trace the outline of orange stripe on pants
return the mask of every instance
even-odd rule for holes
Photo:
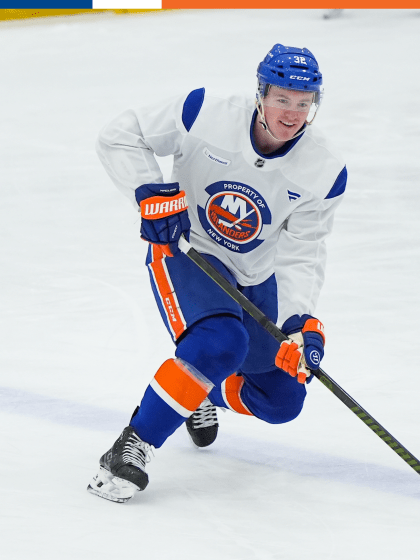
[[[170,279],[165,263],[165,259],[162,250],[159,246],[152,245],[152,250],[153,260],[149,265],[152,271],[157,289],[175,340],[186,330],[186,324]]]
[[[169,359],[161,366],[156,374],[154,379],[170,398],[182,407],[191,413],[195,411],[207,396],[212,387],[211,383],[207,384],[194,376],[179,360]]]
[[[223,384],[222,388],[223,396],[226,402],[231,409],[236,412],[241,414],[254,416],[244,404],[241,399],[240,394],[244,381],[243,377],[233,374],[226,379]]]

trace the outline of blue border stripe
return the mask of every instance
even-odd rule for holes
[[[0,2],[0,9],[29,9],[33,10],[35,14],[39,9],[93,9],[93,0],[89,1],[85,0],[43,0],[39,1],[27,0],[14,0],[6,2]]]

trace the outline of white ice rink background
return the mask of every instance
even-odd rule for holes
[[[134,16],[97,15],[0,24],[0,236],[0,463],[1,557],[5,559],[113,560],[117,558],[149,560],[391,560],[417,557],[420,543],[420,477],[314,378],[301,416],[289,425],[273,426],[231,413],[219,414],[221,427],[217,442],[205,451],[193,449],[182,426],[155,455],[149,466],[150,487],[123,506],[88,495],[85,488],[97,468],[98,460],[119,435],[160,363],[172,355],[173,347],[158,314],[144,265],[146,244],[139,240],[138,214],[111,184],[93,150],[98,130],[114,116],[129,107],[201,87],[245,91],[254,97],[256,65],[275,42],[310,48],[318,58],[325,80],[325,98],[316,122],[333,139],[346,157],[350,177],[346,197],[338,212],[329,247],[327,278],[316,313],[326,326],[327,342],[324,369],[416,456],[420,458],[420,301],[420,194],[419,11],[345,10],[340,19],[324,21],[321,10],[202,11],[196,10]],[[167,178],[170,172],[170,160],[160,160]]]

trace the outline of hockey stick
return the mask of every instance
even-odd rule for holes
[[[420,461],[414,456],[379,423],[360,405],[337,384],[326,372],[320,368],[316,370],[312,370],[312,374],[339,399],[399,456],[413,469],[420,475]],[[250,301],[238,290],[233,286],[203,257],[188,243],[185,238],[181,237],[179,244],[179,249],[187,256],[217,284],[267,331],[271,335],[280,343],[288,339],[276,325],[271,321]]]

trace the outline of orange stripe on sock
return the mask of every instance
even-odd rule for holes
[[[202,381],[194,376],[179,360],[169,359],[161,366],[156,374],[154,379],[169,396],[180,405],[191,413],[195,411],[207,396],[211,389],[211,384],[207,385]]]
[[[254,416],[244,404],[241,399],[240,394],[244,381],[243,377],[233,374],[227,378],[223,384],[223,395],[228,406],[237,413]]]
[[[166,316],[175,340],[186,330],[186,324],[175,293],[165,262],[165,258],[163,255],[162,249],[158,246],[153,245],[152,248],[153,261],[149,265],[153,275],[158,293],[161,299],[162,304],[165,310]]]

